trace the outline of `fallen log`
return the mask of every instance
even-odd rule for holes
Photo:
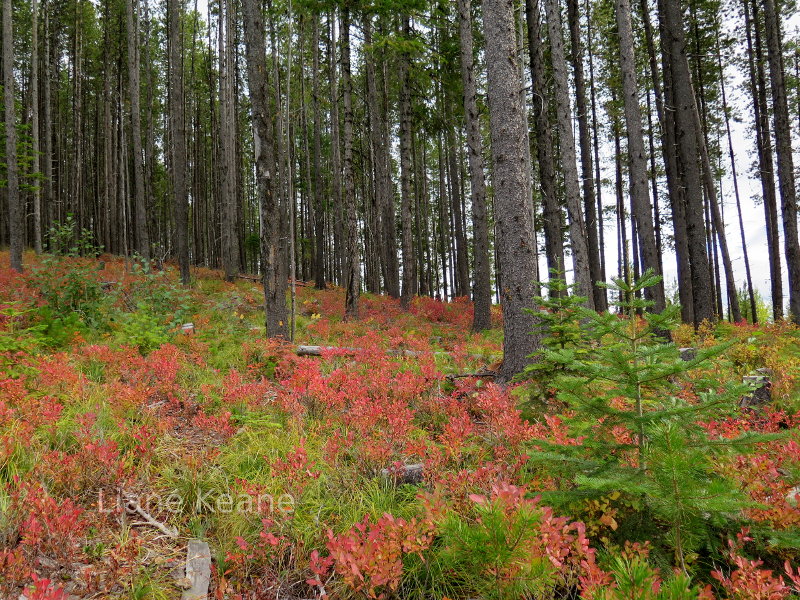
[[[355,355],[365,351],[361,348],[307,345],[299,345],[295,351],[298,356],[322,356],[325,351],[335,351],[344,355]],[[390,356],[394,356],[415,357],[429,355],[445,357],[452,357],[451,353],[443,351],[416,351],[405,349],[387,349],[383,352]],[[497,361],[502,357],[496,355],[492,356],[473,354],[468,357],[475,360],[484,360]],[[494,371],[486,371],[490,374]],[[462,375],[466,377],[473,375]]]
[[[414,485],[422,482],[424,473],[424,465],[421,463],[403,465],[398,468],[386,468],[381,470],[381,476],[391,481],[396,485],[405,484],[410,484]]]

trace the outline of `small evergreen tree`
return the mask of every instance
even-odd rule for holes
[[[557,390],[557,398],[568,407],[566,421],[572,436],[584,439],[580,446],[566,446],[538,439],[534,444],[543,451],[534,453],[531,461],[562,477],[564,492],[552,492],[546,500],[554,503],[621,492],[648,514],[656,527],[666,531],[665,542],[674,554],[675,564],[686,570],[686,556],[711,537],[710,532],[747,504],[740,489],[715,472],[714,465],[724,454],[745,448],[751,438],[721,442],[709,439],[700,421],[723,418],[737,409],[737,400],[748,390],[747,386],[730,384],[698,376],[689,380],[688,374],[711,359],[722,355],[730,344],[722,344],[700,350],[692,361],[682,360],[675,345],[665,341],[662,334],[677,325],[680,307],[672,305],[659,314],[646,312],[651,305],[639,292],[659,282],[659,277],[649,272],[632,284],[620,279],[608,286],[620,309],[620,314],[599,313],[579,307],[570,308],[572,322],[579,323],[581,333],[593,344],[560,345],[561,331],[545,343],[540,359],[561,366],[550,385]],[[694,399],[678,393],[684,383],[694,392]]]

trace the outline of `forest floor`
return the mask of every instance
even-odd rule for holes
[[[694,579],[683,595],[663,595],[670,572],[667,526],[636,527],[641,510],[632,494],[615,492],[562,504],[556,513],[535,497],[563,486],[559,472],[531,466],[529,458],[546,443],[578,447],[584,442],[566,425],[564,409],[551,392],[536,394],[528,383],[499,387],[481,373],[501,357],[500,313],[494,312],[495,328],[481,334],[470,333],[471,304],[463,299],[449,303],[418,297],[406,313],[393,298],[363,294],[360,321],[345,324],[343,290],[298,286],[295,343],[264,339],[262,291],[252,280],[225,283],[218,272],[197,269],[190,290],[178,287],[174,270],[130,269],[121,259],[26,258],[27,272],[20,276],[8,270],[8,253],[1,253],[0,282],[0,598],[190,598],[193,575],[185,572],[189,539],[207,541],[212,560],[209,598],[401,597],[406,598],[629,597],[646,598],[784,598],[796,593],[800,580],[793,570],[800,552],[790,542],[800,526],[800,510],[792,489],[800,480],[800,347],[797,329],[788,325],[721,325],[698,338],[685,326],[673,332],[677,345],[701,347],[722,338],[733,343],[724,356],[681,381],[679,392],[691,396],[696,376],[737,382],[760,366],[771,369],[771,402],[704,424],[710,438],[723,439],[743,430],[785,433],[763,441],[745,461],[735,455],[715,467],[753,500],[715,529],[721,550],[716,554],[701,545],[693,552],[688,570]],[[614,560],[632,561],[641,559],[640,595],[612,595],[628,586]],[[299,344],[329,347],[318,357],[297,357]],[[741,527],[772,532],[760,537]]]

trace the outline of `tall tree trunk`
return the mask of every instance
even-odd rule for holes
[[[577,293],[587,298],[586,303],[589,308],[594,308],[593,285],[591,277],[586,229],[583,217],[576,159],[575,143],[572,126],[572,112],[570,102],[568,79],[563,41],[560,0],[546,0],[547,25],[553,68],[553,78],[555,93],[557,124],[559,135],[566,201],[569,219],[570,238],[573,257],[573,267]]]
[[[331,161],[333,208],[332,212],[334,249],[333,258],[335,281],[341,285],[343,280],[343,263],[345,258],[342,221],[342,165],[340,147],[339,98],[338,77],[335,58],[334,58],[336,43],[334,28],[334,18],[331,14],[329,21],[330,32],[328,50],[328,57],[330,77],[331,125]]]
[[[265,299],[266,333],[268,337],[288,337],[286,297],[286,279],[280,277],[279,263],[281,259],[279,241],[282,216],[278,199],[274,193],[272,182],[272,168],[274,164],[272,120],[269,114],[269,91],[267,77],[266,48],[266,34],[260,0],[242,0],[247,67],[252,112],[257,191],[259,204],[260,246],[262,277]]]
[[[745,27],[748,51],[748,63],[753,104],[759,177],[761,182],[764,208],[770,274],[771,296],[774,321],[783,318],[783,291],[777,205],[773,165],[773,153],[766,97],[766,83],[760,33],[758,28],[757,5],[754,0],[752,20],[750,16],[750,0],[744,0]],[[755,44],[753,37],[752,29],[755,29]]]
[[[169,99],[172,181],[177,253],[182,284],[188,285],[190,281],[188,231],[188,202],[186,190],[186,142],[184,100],[184,81],[182,51],[181,16],[183,12],[183,0],[168,0],[169,56],[169,78],[170,84]]]
[[[461,76],[463,87],[463,101],[466,127],[472,210],[474,275],[473,298],[474,313],[472,327],[473,331],[481,331],[491,327],[491,302],[489,248],[486,190],[484,175],[483,154],[474,70],[471,0],[458,0],[458,8]]]
[[[43,190],[42,203],[46,207],[47,221],[48,225],[52,225],[54,205],[53,166],[53,129],[51,89],[52,71],[56,68],[51,49],[51,42],[52,38],[50,24],[50,18],[51,6],[48,0],[44,6],[44,48],[45,68],[42,86],[42,101],[44,113],[43,134]]]
[[[563,215],[556,196],[556,183],[551,126],[549,115],[548,99],[550,95],[547,89],[541,35],[540,7],[537,0],[525,0],[532,87],[534,121],[537,157],[539,172],[538,178],[543,208],[542,216],[545,239],[547,265],[550,273],[561,273],[565,270],[563,240]]]
[[[14,94],[14,43],[12,22],[13,18],[12,0],[3,0],[3,19],[2,28],[3,56],[4,100],[6,137],[6,163],[7,197],[9,216],[10,264],[12,269],[18,272],[23,272],[22,256],[24,240],[25,220],[18,180],[16,114]]]
[[[466,237],[463,219],[462,200],[462,189],[458,164],[458,154],[456,140],[452,118],[448,115],[450,111],[446,108],[446,138],[448,150],[448,164],[450,187],[450,195],[454,226],[456,278],[458,285],[458,295],[463,296],[469,296],[470,283],[468,254],[466,244]],[[446,101],[445,106],[449,106],[449,101]]]
[[[647,173],[647,161],[645,153],[634,50],[634,43],[631,19],[631,8],[629,0],[616,0],[616,18],[619,40],[624,109],[628,146],[629,174],[631,202],[644,269],[661,275],[661,270],[655,236],[652,210],[650,202]],[[645,290],[646,298],[653,302],[655,311],[660,313],[666,306],[663,281]]]
[[[319,15],[313,15],[312,36],[312,94],[313,116],[313,171],[314,217],[314,242],[315,246],[314,263],[314,276],[317,289],[322,289],[326,288],[325,269],[324,208],[323,195],[323,183],[321,159],[321,140],[322,118],[320,106],[319,71],[320,67],[319,52]]]
[[[789,118],[785,81],[779,16],[776,9],[775,0],[765,0],[764,5],[765,27],[769,68],[777,159],[778,178],[781,198],[784,233],[785,254],[788,270],[789,300],[789,311],[793,321],[800,323],[800,242],[798,238],[797,209],[797,200],[791,138],[791,125]]]
[[[751,319],[754,324],[758,322],[756,301],[752,281],[751,269],[743,220],[736,165],[729,117],[725,84],[725,75],[721,53],[721,46],[719,36],[719,30],[717,30],[716,39],[717,62],[720,74],[720,88],[728,145],[728,149],[736,203],[745,269],[747,288],[750,304]]]
[[[353,167],[353,117],[351,71],[350,22],[350,7],[343,7],[341,11],[341,55],[342,77],[342,96],[344,112],[343,147],[344,200],[343,205],[346,221],[346,248],[347,266],[345,275],[346,285],[345,320],[357,319],[359,315],[358,306],[361,285],[360,256],[358,241],[358,220]]]
[[[127,45],[131,130],[132,142],[134,178],[133,182],[134,192],[134,213],[136,248],[140,256],[146,260],[150,260],[150,244],[147,223],[147,215],[145,199],[144,168],[142,154],[141,112],[140,105],[140,69],[138,33],[138,16],[139,4],[138,0],[128,0],[126,4],[127,30]]]
[[[400,287],[395,228],[394,201],[389,166],[389,151],[384,139],[383,107],[376,74],[377,50],[372,44],[372,17],[368,13],[364,18],[364,27],[365,43],[368,47],[365,56],[365,69],[367,88],[367,99],[370,123],[370,142],[373,150],[375,179],[375,192],[380,228],[380,236],[383,240],[380,251],[385,291],[393,298],[400,298]],[[380,62],[380,72],[384,70]]]
[[[686,44],[680,0],[660,0],[665,39],[665,50],[669,59],[668,71],[671,78],[671,91],[673,106],[667,108],[674,111],[675,136],[681,169],[685,203],[685,224],[692,284],[694,323],[699,326],[703,321],[713,322],[715,318],[714,304],[710,284],[712,275],[705,246],[702,188],[697,141],[694,94],[686,52]]]
[[[38,41],[39,15],[38,0],[32,0],[31,5],[31,64],[30,85],[31,107],[31,142],[32,162],[31,169],[33,173],[40,173],[40,157],[39,102],[40,97],[39,78],[39,45]],[[42,252],[42,224],[41,187],[38,183],[33,191],[34,247],[37,254]]]
[[[600,243],[598,237],[598,219],[595,195],[591,140],[583,63],[583,45],[581,40],[580,19],[578,8],[578,0],[567,0],[569,29],[572,49],[571,56],[575,82],[575,100],[579,132],[579,140],[581,159],[581,173],[589,259],[589,267],[592,284],[592,292],[596,310],[603,312],[608,309],[605,289],[597,285],[603,278],[600,256]]]
[[[402,231],[402,280],[401,303],[406,310],[410,305],[414,291],[414,283],[416,278],[415,259],[413,251],[413,218],[412,209],[413,203],[411,151],[411,109],[410,84],[410,58],[407,52],[403,52],[400,57],[399,78],[401,83],[400,100],[400,152],[401,174],[401,209]],[[402,16],[402,33],[405,39],[410,36],[410,18],[406,15]]]
[[[531,197],[530,167],[526,160],[527,128],[520,92],[521,86],[515,37],[514,0],[484,0],[483,14],[486,45],[491,141],[494,169],[493,173],[498,261],[501,278],[501,303],[504,327],[504,357],[500,375],[506,381],[522,371],[539,344],[539,338],[533,332],[537,317],[524,309],[531,305],[535,287],[530,274],[534,272],[533,223],[530,207]]]
[[[233,66],[232,45],[232,15],[233,7],[230,0],[220,1],[220,9],[218,26],[219,46],[219,157],[218,166],[220,194],[220,224],[222,265],[226,281],[233,281],[238,274],[238,260],[236,218],[235,130]]]

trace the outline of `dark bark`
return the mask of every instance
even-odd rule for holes
[[[660,4],[666,53],[668,57],[672,100],[673,106],[665,105],[666,110],[674,110],[675,130],[675,140],[681,169],[689,263],[691,273],[693,316],[695,325],[699,325],[704,321],[714,322],[715,318],[714,302],[709,284],[712,276],[705,244],[705,224],[703,214],[702,180],[699,166],[700,152],[697,143],[697,130],[694,94],[686,52],[686,44],[680,0],[661,0]]]
[[[576,116],[578,121],[581,162],[581,174],[590,271],[595,309],[601,312],[608,310],[605,289],[597,285],[603,278],[600,256],[600,244],[598,236],[598,219],[595,192],[592,153],[592,147],[583,63],[583,47],[580,28],[580,17],[578,9],[578,0],[567,0],[569,30],[572,50],[571,59],[574,75]]]
[[[401,173],[401,207],[402,241],[402,280],[401,303],[406,310],[410,305],[413,296],[416,276],[415,261],[413,249],[413,220],[412,207],[414,202],[411,178],[412,174],[411,153],[411,109],[410,84],[410,58],[407,52],[403,52],[400,57],[399,72],[399,78],[401,83],[400,100],[400,151]],[[410,34],[410,18],[405,14],[402,18],[402,35],[407,38]]]
[[[141,122],[140,91],[140,68],[138,33],[138,0],[128,0],[126,4],[128,56],[128,65],[130,112],[134,175],[133,180],[134,197],[133,206],[135,229],[136,249],[140,256],[146,260],[150,260],[150,243],[148,229],[145,196],[144,171]]]
[[[472,327],[475,332],[487,329],[491,326],[491,300],[490,277],[489,245],[486,192],[484,175],[483,150],[478,109],[476,99],[476,85],[474,71],[471,0],[459,0],[458,7],[460,42],[460,61],[467,142],[472,211],[474,275],[473,296],[474,315]]]
[[[187,286],[190,282],[188,231],[188,202],[186,190],[186,142],[184,100],[184,84],[181,35],[181,16],[183,12],[183,0],[168,0],[169,50],[169,71],[170,79],[169,102],[173,201],[177,252],[182,283]]]
[[[282,216],[279,203],[273,189],[272,168],[274,164],[272,120],[269,114],[269,91],[267,77],[266,48],[265,40],[266,36],[260,0],[242,0],[247,67],[252,112],[257,191],[259,204],[260,242],[261,266],[265,300],[265,324],[267,337],[288,337],[286,297],[286,279],[279,276],[280,249],[278,241]]]
[[[561,154],[561,163],[564,176],[564,184],[568,216],[574,275],[577,293],[587,298],[586,303],[589,308],[594,308],[593,286],[589,264],[589,253],[579,187],[574,136],[572,126],[572,114],[563,40],[560,0],[546,0],[547,25],[553,70],[553,77],[557,124]]]
[[[525,114],[520,93],[521,84],[515,39],[514,0],[484,0],[483,14],[486,45],[491,141],[494,168],[493,173],[498,263],[501,276],[500,296],[504,320],[504,358],[500,372],[501,378],[507,380],[522,371],[539,344],[539,338],[533,333],[537,318],[525,309],[531,306],[535,286],[530,276],[534,271],[533,225],[530,207],[531,189],[529,166],[524,158],[527,141]]]
[[[797,199],[791,137],[791,125],[788,112],[779,17],[776,8],[775,0],[764,0],[765,27],[767,46],[777,160],[777,166],[784,231],[785,256],[788,268],[789,312],[793,321],[800,322],[800,241],[798,237],[797,210]]]
[[[526,15],[532,86],[534,121],[537,159],[539,170],[539,183],[543,209],[542,219],[545,238],[546,257],[548,268],[551,273],[562,273],[565,269],[563,241],[563,215],[556,196],[556,180],[553,151],[552,126],[549,119],[548,100],[550,96],[546,85],[541,33],[540,7],[537,0],[526,0]]]
[[[631,7],[628,0],[617,0],[615,7],[617,27],[619,37],[620,63],[625,121],[628,145],[629,176],[631,203],[636,226],[636,231],[644,269],[661,275],[661,270],[655,236],[652,208],[650,202],[647,172],[647,161],[645,153],[634,50],[634,41],[631,20]],[[662,312],[666,306],[663,281],[645,290],[646,298],[654,303],[655,312]]]
[[[358,225],[353,166],[353,112],[352,101],[350,29],[350,11],[348,6],[341,9],[341,57],[342,79],[342,96],[344,112],[343,143],[343,172],[344,186],[343,207],[346,220],[346,260],[345,279],[346,283],[345,320],[357,319],[359,315],[358,303],[361,285],[361,265],[358,241]]]
[[[750,0],[744,0],[745,27],[748,51],[748,62],[751,92],[753,103],[759,178],[761,182],[764,207],[769,264],[773,320],[783,319],[783,291],[776,191],[775,186],[773,163],[773,152],[766,95],[766,81],[761,44],[761,37],[757,24],[757,5],[754,0],[752,20],[750,14]],[[752,32],[755,28],[755,40]]]
[[[13,12],[11,0],[3,0],[3,10],[2,21],[4,103],[5,115],[6,141],[6,159],[7,199],[9,215],[10,263],[12,269],[18,272],[23,272],[22,255],[23,251],[25,228],[24,210],[19,188],[17,153],[17,125],[14,92],[14,75],[13,71],[14,63]]]

